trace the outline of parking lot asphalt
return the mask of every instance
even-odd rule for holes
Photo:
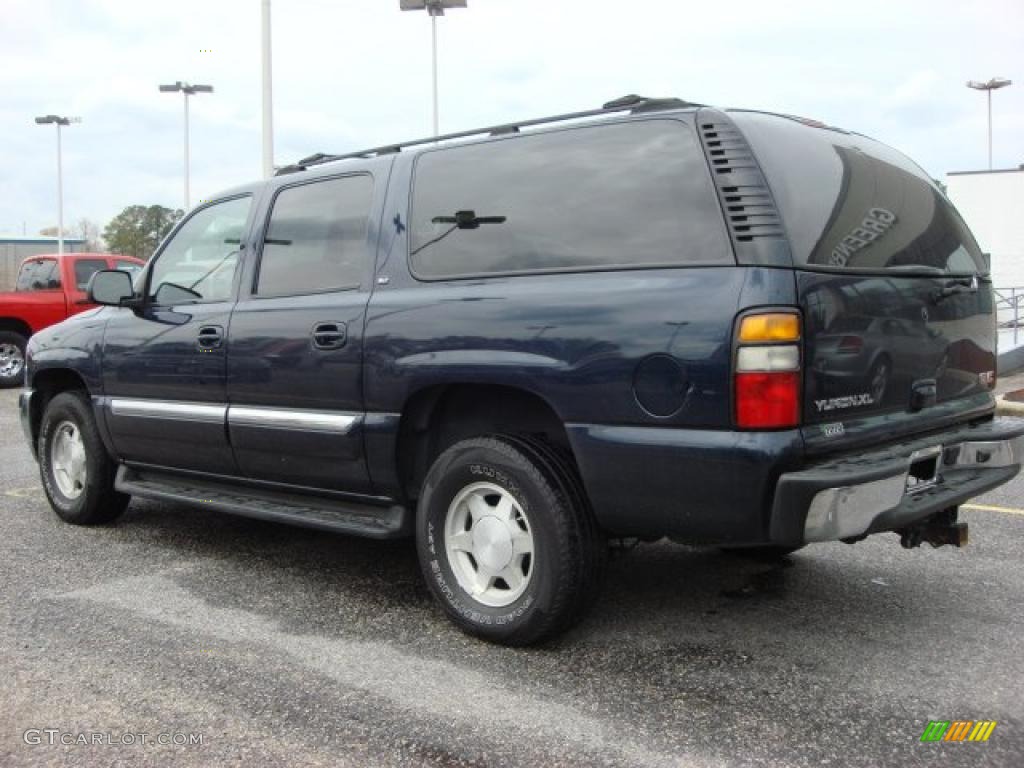
[[[795,766],[1024,765],[1024,618],[1020,609],[1024,585],[1024,480],[1018,479],[961,513],[972,529],[968,548],[902,550],[895,535],[876,536],[856,545],[816,544],[778,564],[766,564],[666,542],[642,545],[612,561],[601,600],[579,628],[540,649],[510,650],[465,638],[442,617],[422,585],[411,542],[373,542],[233,517],[180,505],[135,501],[118,524],[88,529],[61,524],[48,508],[17,422],[15,391],[0,392],[0,686],[0,765],[367,766]],[[987,743],[921,743],[928,720],[995,720],[998,724]],[[201,738],[202,744],[160,745],[162,739]],[[114,743],[73,744],[81,735]]]

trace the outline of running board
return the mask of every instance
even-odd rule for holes
[[[400,505],[384,506],[260,489],[178,475],[173,473],[120,465],[115,482],[116,490],[136,497],[184,503],[207,507],[223,512],[317,529],[379,539],[396,538],[410,535],[412,520],[406,508]]]

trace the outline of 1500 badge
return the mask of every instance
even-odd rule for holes
[[[874,404],[874,400],[869,393],[858,394],[822,400],[815,400],[815,406],[819,412],[824,412]]]

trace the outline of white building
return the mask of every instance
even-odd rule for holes
[[[1017,169],[982,171],[951,172],[947,174],[947,194],[967,222],[983,251],[991,254],[993,284],[995,288],[1024,287],[1024,165]]]

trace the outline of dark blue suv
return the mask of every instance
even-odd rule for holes
[[[28,348],[23,420],[52,508],[67,522],[92,525],[117,518],[132,496],[203,503],[216,509],[376,538],[415,536],[425,578],[440,604],[463,630],[510,645],[531,643],[569,626],[594,596],[610,538],[674,539],[778,557],[818,540],[855,542],[874,532],[896,531],[904,545],[966,543],[957,505],[1012,478],[1020,467],[1024,423],[994,417],[995,335],[992,295],[986,260],[958,214],[928,176],[904,155],[864,136],[791,116],[701,107],[677,100],[628,97],[596,110],[337,156],[315,155],[265,181],[227,191],[187,214],[134,282],[125,272],[96,274],[89,295],[103,306],[33,336]]]

